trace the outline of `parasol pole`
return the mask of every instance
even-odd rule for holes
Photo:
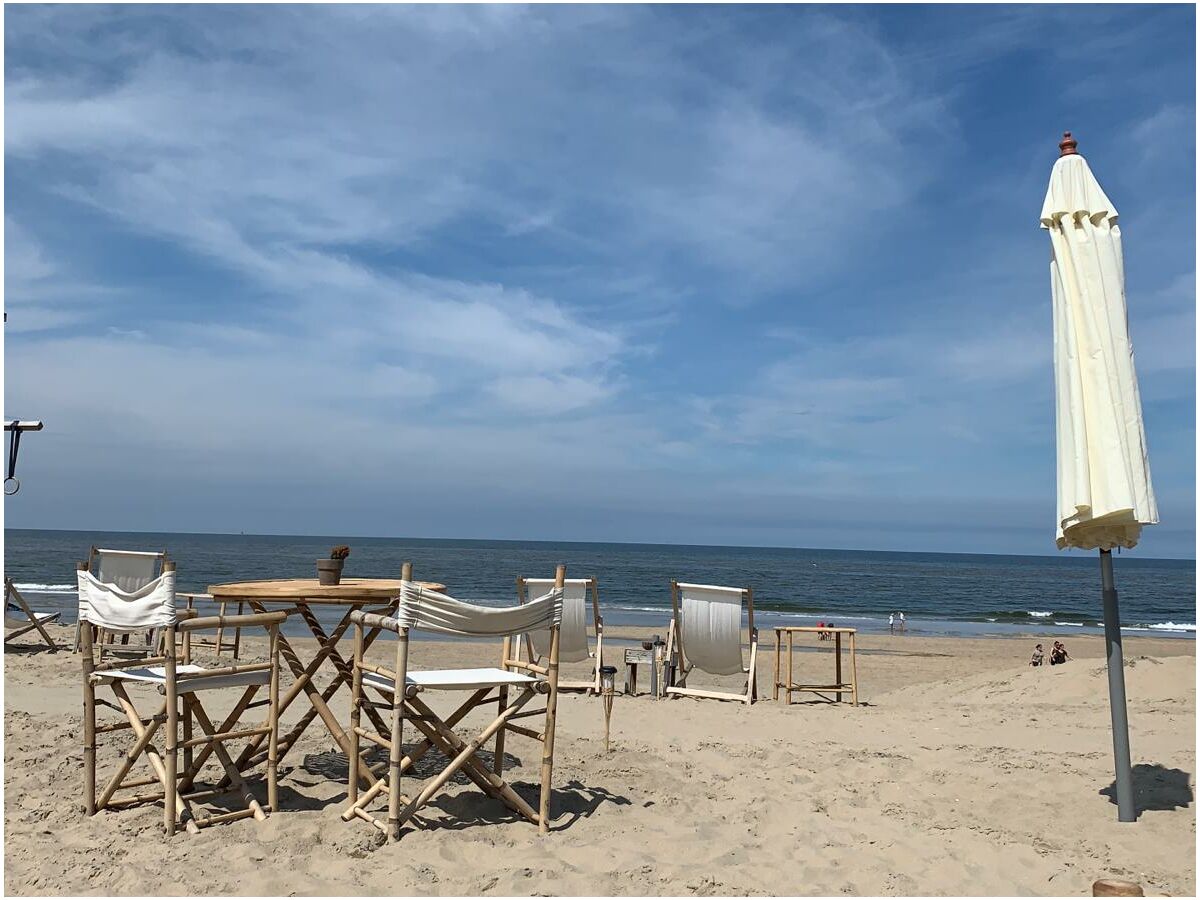
[[[1118,808],[1118,822],[1136,822],[1132,776],[1121,634],[1117,591],[1115,587],[1111,550],[1101,549],[1100,560],[1106,652],[1114,753],[1116,799]]]

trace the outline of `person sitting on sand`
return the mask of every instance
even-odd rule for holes
[[[1030,666],[1039,667],[1043,665],[1044,656],[1043,645],[1041,643],[1037,644],[1033,653],[1029,664]]]
[[[1071,659],[1064,645],[1061,641],[1055,641],[1052,648],[1050,656],[1050,665],[1055,665],[1062,664]]]

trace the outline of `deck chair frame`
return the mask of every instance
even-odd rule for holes
[[[16,625],[19,620],[12,617],[15,626],[12,631],[6,630],[4,637],[5,644],[29,632],[36,630],[51,653],[57,652],[58,646],[44,627],[45,624],[56,621],[60,618],[61,613],[38,614],[31,609],[10,578],[6,577],[4,581],[6,611],[5,609],[6,627],[10,618],[8,614],[8,606],[10,602],[29,622]]]
[[[151,577],[161,574],[169,557],[168,551],[164,549],[160,551],[130,551],[101,548],[91,545],[86,563],[87,570],[91,572],[99,557],[105,553],[130,556],[153,557],[158,561],[156,574]],[[93,646],[98,646],[102,660],[106,647],[118,646],[126,647],[130,647],[130,633],[107,633],[101,629],[93,629]],[[74,654],[80,652],[82,646],[81,635],[82,624],[77,621],[73,649]],[[145,642],[148,646],[154,643],[155,635],[149,632],[145,636]]]
[[[105,809],[121,809],[157,802],[163,803],[163,828],[169,837],[181,826],[189,833],[198,833],[201,827],[251,817],[261,821],[278,809],[277,758],[279,690],[279,627],[288,615],[282,612],[235,616],[197,617],[193,611],[179,610],[176,621],[163,629],[163,640],[155,647],[148,647],[133,668],[129,659],[96,662],[93,627],[82,628],[84,691],[84,808],[89,817]],[[190,671],[190,636],[194,632],[218,628],[263,626],[268,634],[269,662]],[[259,737],[268,740],[265,806],[256,798],[226,748],[228,742]],[[227,679],[244,690],[227,716],[215,725],[200,701],[196,684],[209,679]],[[98,793],[97,788],[97,736],[125,730],[136,739]],[[140,680],[129,678],[129,670],[152,672],[150,666],[161,666],[162,677],[139,679],[156,687],[161,698],[150,715],[139,709],[127,688]],[[228,812],[199,816],[194,804],[228,794],[238,797],[245,807]],[[214,788],[197,784],[205,765],[214,754],[224,774]],[[253,728],[238,727],[243,713],[262,706],[267,709],[265,722]],[[97,708],[106,706],[123,714],[126,721],[98,724]],[[139,760],[150,768],[149,777],[129,778]],[[267,671],[265,684],[260,677],[248,684],[235,684],[246,676]],[[98,696],[101,687],[109,687],[117,703]],[[174,571],[174,562],[164,560],[164,573]],[[267,699],[254,700],[263,687],[267,687]],[[163,751],[156,746],[156,737],[162,737]]]
[[[593,662],[591,679],[584,681],[574,681],[560,680],[558,686],[559,691],[582,691],[599,695],[601,688],[601,675],[600,670],[603,664],[603,621],[600,611],[597,579],[594,577],[585,579],[587,592],[590,596],[596,640],[594,650],[588,650]],[[536,653],[531,636],[527,634],[522,637],[519,642],[524,654],[524,661],[538,663],[541,657]],[[524,577],[518,577],[517,582],[518,601],[523,604],[528,601],[528,583],[531,579]],[[552,581],[554,579],[536,579]]]
[[[558,679],[559,625],[550,625],[551,645],[545,667],[519,659],[512,652],[512,638],[521,636],[519,630],[503,637],[502,670],[517,669],[540,678],[521,687],[513,699],[508,685],[478,687],[449,715],[442,718],[420,699],[421,685],[408,683],[409,629],[388,617],[357,610],[351,614],[355,629],[347,809],[342,814],[343,821],[363,820],[384,833],[389,844],[399,840],[401,827],[438,793],[457,772],[461,771],[480,789],[537,826],[542,835],[549,829]],[[503,780],[504,737],[509,732],[542,742],[539,809],[535,810]],[[426,781],[415,796],[403,795],[401,779],[429,750],[437,748],[450,762],[442,772]],[[365,629],[390,630],[397,634],[394,670],[363,661]],[[367,763],[362,757],[362,739],[388,751],[388,771],[361,794],[358,785]],[[471,739],[466,741],[453,729],[472,709],[495,705],[499,714]],[[390,711],[391,725],[388,736],[361,727],[363,709],[380,708]],[[371,684],[383,701],[371,701],[364,694],[364,672],[392,681],[391,692]],[[403,726],[407,721],[424,737],[406,753],[403,743]],[[369,804],[382,794],[388,798],[386,822],[366,811]],[[494,760],[490,770],[477,755],[479,749],[494,738]],[[543,731],[516,725],[514,720],[544,715]],[[523,709],[536,696],[545,696],[545,709]],[[554,583],[561,589],[566,569],[559,565]],[[411,582],[412,566],[405,562],[401,580]],[[406,685],[398,698],[394,685]]]
[[[674,580],[670,583],[673,614],[668,633],[667,660],[673,659],[673,653],[677,651],[679,655],[678,675],[675,683],[664,688],[667,695],[686,696],[739,701],[751,705],[757,698],[757,687],[756,670],[758,650],[758,633],[754,624],[753,591],[750,587],[730,590],[740,590],[747,617],[750,650],[749,665],[742,668],[747,677],[745,689],[741,692],[725,692],[686,687],[686,680],[693,666],[688,660],[686,646],[681,626],[680,582]],[[738,637],[739,649],[741,641],[739,621]]]

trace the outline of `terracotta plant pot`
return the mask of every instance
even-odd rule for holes
[[[340,583],[344,563],[344,559],[333,559],[328,558],[317,560],[317,573],[319,585],[336,585]]]

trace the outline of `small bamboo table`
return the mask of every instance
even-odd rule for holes
[[[349,755],[351,743],[342,726],[329,707],[329,702],[342,686],[352,683],[352,665],[337,651],[337,645],[349,629],[351,612],[362,607],[383,605],[377,612],[390,613],[402,587],[399,579],[343,578],[339,585],[320,585],[315,578],[239,582],[210,585],[207,590],[214,602],[245,602],[256,612],[267,612],[267,605],[284,605],[302,617],[318,643],[318,652],[305,664],[281,631],[278,637],[280,654],[293,674],[294,682],[280,702],[279,715],[302,693],[306,694],[311,706],[292,729],[278,739],[278,760],[282,760],[318,715],[338,746]],[[346,610],[331,633],[326,633],[311,608],[318,605],[342,608]],[[259,750],[263,737],[252,741],[236,762],[238,771],[255,766],[266,758],[265,750]],[[327,661],[337,670],[334,679],[323,691],[314,685],[314,676]],[[382,734],[391,730],[371,705],[362,708]],[[364,652],[381,631],[377,627],[364,633]],[[445,585],[428,582],[416,582],[423,588],[444,592]],[[364,765],[359,771],[370,784],[377,780]]]
[[[775,628],[774,688],[773,699],[778,701],[780,687],[785,688],[785,704],[791,705],[791,694],[797,690],[817,693],[831,693],[836,695],[835,702],[840,702],[842,693],[851,693],[853,706],[858,706],[855,643],[856,629],[848,627],[781,626]],[[795,633],[833,634],[834,638],[835,674],[835,683],[827,685],[815,684],[798,684],[793,681],[793,660],[794,638]],[[850,681],[844,683],[841,652],[843,633],[849,636]],[[787,663],[786,682],[780,682],[780,660],[783,638],[786,634],[787,646]]]

